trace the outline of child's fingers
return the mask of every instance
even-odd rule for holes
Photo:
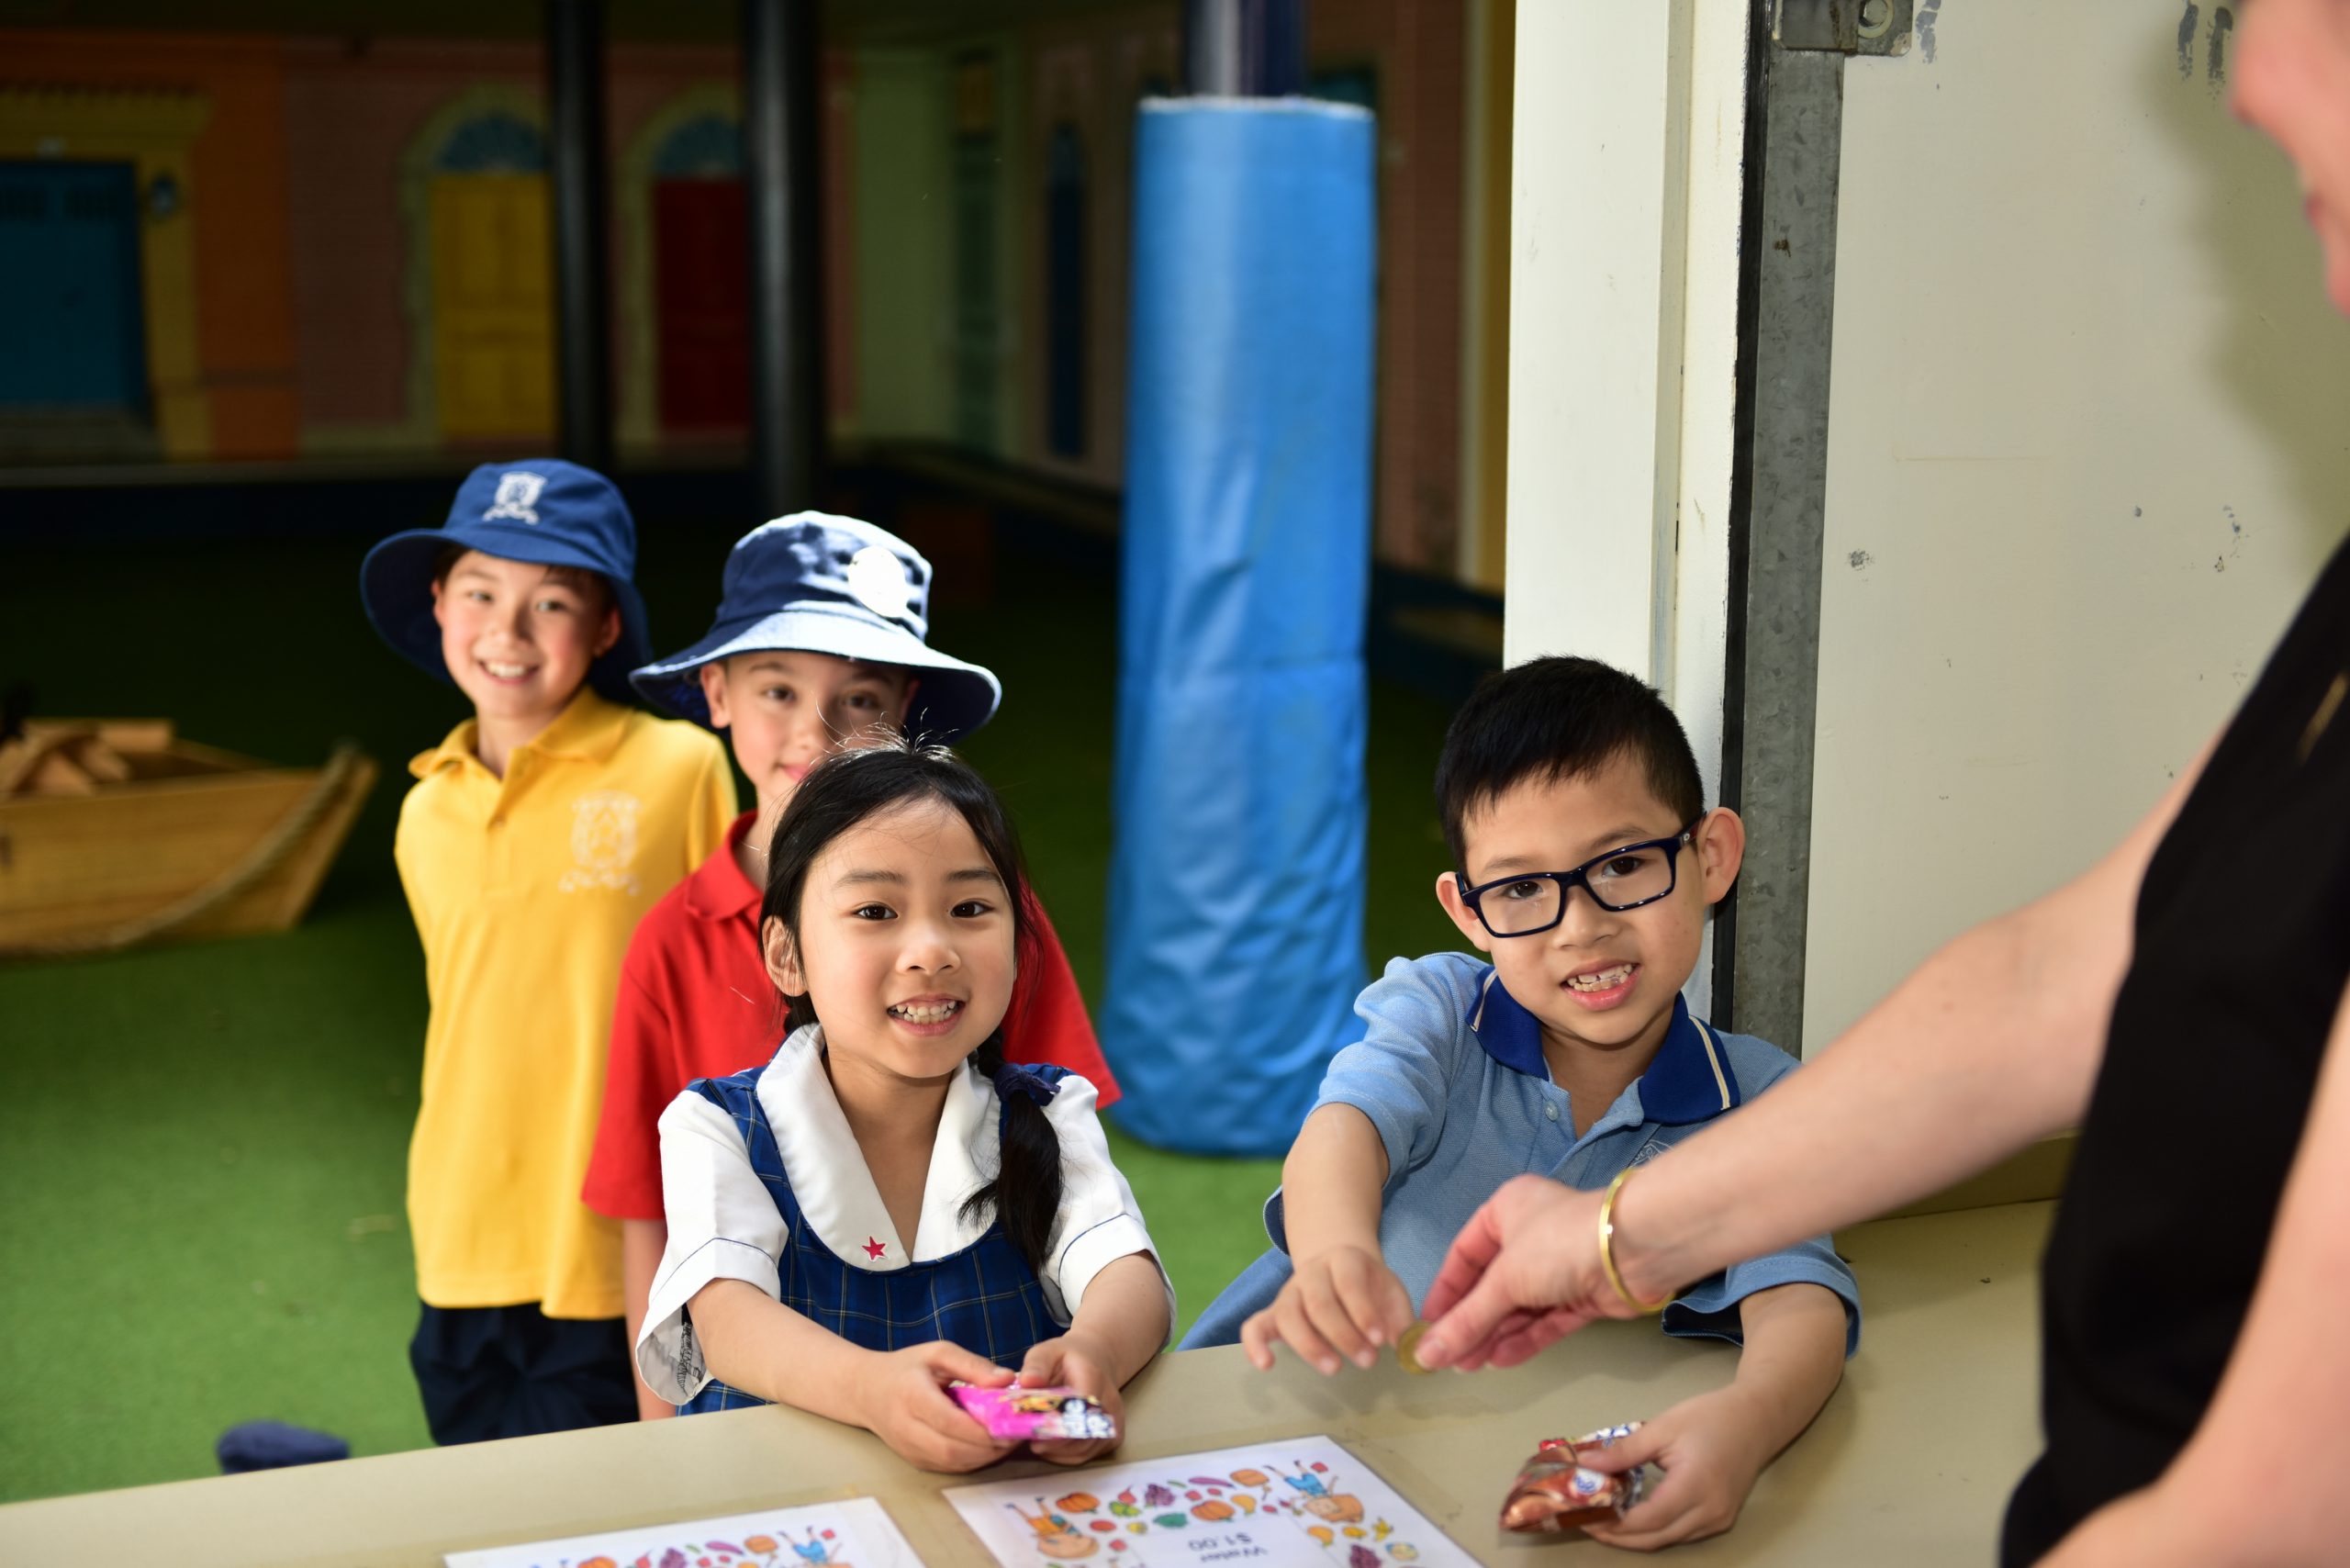
[[[1063,1358],[1063,1342],[1058,1339],[1040,1341],[1029,1350],[1017,1374],[1017,1382],[1031,1387],[1048,1386],[1059,1382]]]
[[[1328,1343],[1308,1313],[1302,1290],[1285,1289],[1270,1309],[1278,1335],[1303,1359],[1326,1375],[1335,1373],[1341,1363],[1338,1354]]]
[[[1272,1344],[1279,1338],[1279,1330],[1270,1307],[1253,1314],[1245,1320],[1240,1334],[1240,1342],[1252,1364],[1260,1372],[1270,1371],[1273,1364]]]
[[[1678,1475],[1668,1470],[1651,1495],[1618,1518],[1586,1531],[1612,1545],[1644,1551],[1721,1532],[1729,1521],[1713,1517],[1718,1513],[1701,1475],[1685,1465]],[[1576,1460],[1588,1467],[1588,1455],[1579,1450]],[[1609,1454],[1625,1448],[1620,1441]]]
[[[1648,1421],[1628,1435],[1605,1444],[1595,1443],[1575,1446],[1574,1460],[1580,1467],[1605,1473],[1619,1473],[1659,1459],[1670,1443],[1673,1435],[1670,1422]],[[1662,1496],[1670,1486],[1669,1483],[1651,1496]]]
[[[963,1347],[942,1339],[927,1347],[926,1363],[934,1372],[946,1377],[986,1387],[1002,1386],[1013,1381],[1014,1375],[1011,1372]]]
[[[940,1390],[937,1397],[916,1401],[911,1413],[912,1420],[938,1450],[970,1460],[959,1469],[985,1462],[1014,1445],[991,1437],[971,1414]]]
[[[960,1473],[977,1469],[1000,1458],[1009,1446],[997,1443],[957,1408],[952,1413],[961,1421],[962,1431],[933,1423],[927,1406],[915,1409],[902,1425],[894,1428],[889,1438],[890,1445],[913,1464],[924,1469],[946,1473]]]
[[[1393,1271],[1382,1267],[1372,1284],[1370,1323],[1374,1342],[1397,1343],[1415,1322],[1415,1313],[1409,1293]]]
[[[1652,1552],[1689,1538],[1681,1529],[1679,1517],[1669,1522],[1656,1527],[1635,1529],[1628,1527],[1629,1515],[1624,1519],[1584,1525],[1584,1532],[1593,1539],[1617,1549]]]
[[[1380,1346],[1395,1341],[1411,1324],[1413,1315],[1409,1297],[1392,1271],[1378,1260],[1362,1254],[1348,1254],[1337,1261],[1331,1270],[1331,1284],[1339,1308],[1344,1312],[1349,1330],[1359,1334],[1365,1348],[1359,1353],[1340,1345],[1359,1365],[1371,1366]]]
[[[1058,1439],[1031,1443],[1032,1450],[1039,1457],[1054,1463],[1074,1465],[1085,1463],[1112,1446],[1112,1439]]]
[[[1312,1269],[1300,1277],[1305,1309],[1315,1327],[1336,1352],[1360,1366],[1369,1367],[1377,1355],[1371,1341],[1364,1335],[1354,1298],[1369,1294],[1360,1260],[1346,1259],[1331,1268]]]

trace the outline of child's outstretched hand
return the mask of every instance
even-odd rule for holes
[[[1029,1445],[1037,1456],[1055,1462],[1078,1465],[1116,1447],[1125,1431],[1125,1412],[1116,1380],[1109,1372],[1110,1357],[1078,1330],[1038,1342],[1030,1349],[1016,1379],[1025,1387],[1069,1386],[1097,1402],[1116,1424],[1120,1438],[1087,1439],[1038,1439]]]
[[[1339,1245],[1315,1254],[1297,1265],[1270,1306],[1252,1316],[1243,1326],[1240,1341],[1259,1371],[1271,1370],[1273,1342],[1281,1341],[1327,1376],[1338,1371],[1341,1356],[1366,1369],[1375,1361],[1381,1346],[1394,1344],[1415,1320],[1409,1293],[1375,1250]]]
[[[946,1391],[946,1383],[957,1380],[990,1388],[1010,1383],[1013,1374],[977,1354],[947,1341],[935,1341],[889,1352],[875,1352],[871,1372],[860,1378],[862,1423],[910,1463],[935,1472],[964,1473],[992,1463],[1016,1445],[996,1439]]]
[[[1638,1430],[1606,1447],[1578,1449],[1575,1462],[1589,1469],[1619,1473],[1645,1462],[1656,1463],[1665,1473],[1649,1495],[1619,1518],[1584,1526],[1586,1534],[1611,1546],[1644,1551],[1720,1534],[1732,1527],[1770,1454],[1763,1450],[1760,1419],[1750,1400],[1733,1386],[1693,1397],[1642,1423]]]

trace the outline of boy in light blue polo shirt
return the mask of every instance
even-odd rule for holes
[[[1226,1288],[1185,1338],[1184,1349],[1241,1340],[1262,1368],[1279,1339],[1327,1374],[1347,1359],[1366,1366],[1408,1327],[1457,1232],[1505,1180],[1529,1171],[1595,1190],[1765,1090],[1798,1064],[1761,1039],[1718,1032],[1692,1014],[1679,994],[1697,959],[1708,914],[1737,879],[1745,830],[1733,811],[1703,809],[1699,775],[1681,725],[1654,692],[1629,675],[1587,659],[1546,657],[1500,674],[1482,686],[1451,724],[1438,767],[1437,800],[1457,868],[1437,879],[1439,903],[1491,964],[1457,951],[1393,961],[1356,1003],[1365,1035],[1335,1056],[1265,1213],[1274,1247]],[[1652,1417],[1648,1428],[1667,1476],[1641,1505],[1588,1533],[1619,1546],[1650,1549],[1729,1529],[1762,1467],[1804,1428],[1832,1391],[1859,1335],[1858,1293],[1851,1272],[1822,1237],[1730,1269],[1683,1292],[1662,1310],[1666,1333],[1730,1338],[1744,1347],[1735,1381]]]

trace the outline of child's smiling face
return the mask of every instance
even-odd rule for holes
[[[621,633],[620,614],[589,574],[519,562],[467,550],[432,587],[434,617],[441,630],[442,657],[455,683],[486,721],[522,726],[551,722],[585,681],[596,659],[615,644]]]
[[[967,821],[944,801],[923,798],[877,814],[836,836],[811,863],[800,895],[796,945],[777,921],[767,926],[767,959],[771,977],[788,995],[807,995],[822,1025],[836,1076],[845,1063],[899,1081],[932,1081],[952,1072],[999,1025],[1009,1005],[1015,969],[1014,927],[1007,888]]]
[[[727,730],[734,756],[756,791],[763,821],[777,815],[807,771],[832,752],[872,745],[902,727],[917,684],[903,670],[813,652],[776,650],[744,653],[702,666],[700,676],[713,726]]]
[[[1449,871],[1438,879],[1438,899],[1465,936],[1491,956],[1505,991],[1541,1021],[1547,1047],[1575,1051],[1654,1050],[1669,1024],[1673,1002],[1695,965],[1708,908],[1728,892],[1742,857],[1743,830],[1734,812],[1707,812],[1674,854],[1673,890],[1654,902],[1617,913],[1601,909],[1581,884],[1569,890],[1561,919],[1548,931],[1495,938],[1462,898],[1460,880]],[[1572,870],[1628,844],[1672,838],[1688,826],[1655,794],[1645,768],[1630,755],[1621,753],[1586,776],[1522,781],[1470,812],[1463,820],[1468,887],[1504,882],[1480,895],[1485,910],[1498,919],[1514,874]],[[1551,886],[1528,879],[1520,892],[1547,900]]]

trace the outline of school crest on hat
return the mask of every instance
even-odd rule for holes
[[[547,483],[544,476],[523,470],[511,470],[499,476],[492,505],[482,514],[485,521],[505,519],[536,525],[540,521],[535,506]]]
[[[920,627],[922,620],[912,612],[912,602],[919,588],[906,564],[893,552],[880,544],[867,544],[856,551],[843,572],[844,582],[850,595],[886,621],[911,621]]]
[[[734,547],[723,574],[723,596],[711,632],[687,650],[632,672],[638,692],[669,711],[707,725],[711,715],[698,672],[703,665],[760,650],[808,652],[903,669],[916,683],[906,726],[911,736],[946,745],[989,721],[1000,700],[1001,687],[991,672],[931,648],[926,642],[931,565],[905,541],[864,520],[811,511],[777,519],[750,531]]]
[[[644,606],[632,580],[636,549],[634,521],[617,488],[603,475],[550,456],[477,467],[461,484],[442,528],[405,530],[376,543],[361,565],[361,593],[370,622],[393,648],[431,675],[448,679],[434,609],[435,562],[453,547],[525,563],[594,572],[610,586],[621,620],[621,637],[592,666],[589,678],[606,698],[625,702],[634,695],[627,673],[650,652]]]

